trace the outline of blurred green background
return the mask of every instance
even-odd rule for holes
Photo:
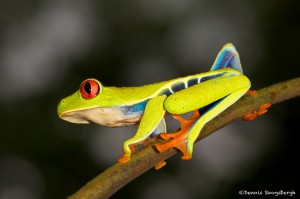
[[[13,199],[66,198],[91,179],[116,162],[122,154],[121,146],[123,142],[135,133],[136,127],[112,128],[90,125],[76,125],[57,119],[56,106],[62,98],[74,92],[85,78],[92,77],[98,78],[104,85],[115,86],[135,86],[206,71],[210,68],[218,52],[225,43],[232,42],[239,51],[245,74],[252,80],[252,89],[258,89],[280,81],[299,76],[300,18],[299,0],[239,1],[235,0],[221,1],[195,0],[148,0],[126,1],[116,0],[82,1],[18,0],[12,1],[2,0],[0,4],[0,110],[0,199]],[[116,193],[112,198],[136,198],[141,199],[164,198],[239,198],[239,190],[254,191],[295,191],[297,195],[299,172],[299,99],[294,99],[289,101],[273,106],[267,114],[252,122],[237,121],[196,144],[192,161],[180,161],[180,154],[168,160],[167,166],[159,171],[150,170]]]

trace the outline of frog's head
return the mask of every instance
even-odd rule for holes
[[[97,123],[103,125],[112,126],[119,125],[121,124],[116,124],[116,119],[120,119],[118,115],[122,116],[117,104],[121,104],[119,99],[110,87],[104,87],[98,80],[90,78],[91,79],[87,79],[81,83],[79,88],[76,92],[69,96],[61,100],[56,111],[61,119],[74,123],[91,123],[89,122]],[[112,117],[117,118],[112,121]]]

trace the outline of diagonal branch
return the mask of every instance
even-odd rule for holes
[[[81,198],[90,199],[103,199],[109,197],[128,183],[137,177],[155,166],[159,162],[167,159],[177,153],[176,149],[170,149],[160,153],[155,150],[154,144],[163,141],[158,138],[154,143],[133,154],[130,161],[124,164],[117,163],[109,168],[93,179],[72,195],[68,199],[83,199]],[[269,103],[274,104],[296,97],[300,95],[300,77],[276,84],[275,84],[257,91],[257,94],[253,95],[245,95],[233,105],[223,112],[218,116],[205,125],[201,132],[201,133],[197,140],[198,141],[202,139],[235,120],[240,118],[247,113],[258,109],[262,104]]]

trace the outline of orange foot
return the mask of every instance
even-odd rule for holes
[[[271,105],[270,103],[266,103],[266,104],[261,105],[257,111],[254,111],[250,113],[246,114],[242,117],[242,120],[246,121],[250,121],[255,119],[258,116],[260,116],[266,113],[269,110],[267,110]]]
[[[156,144],[156,148],[161,152],[174,147],[182,151],[183,155],[181,158],[184,160],[188,160],[191,159],[191,155],[188,153],[187,148],[187,139],[189,130],[193,124],[200,116],[198,110],[194,111],[192,116],[191,118],[187,120],[178,115],[173,115],[173,118],[179,121],[181,125],[181,129],[178,131],[174,133],[169,134],[165,133],[160,134],[161,137],[166,140],[167,140],[171,138],[173,139],[163,144]]]

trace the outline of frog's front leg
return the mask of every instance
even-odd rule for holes
[[[165,130],[165,125],[163,117],[165,113],[165,111],[163,106],[164,100],[167,98],[164,94],[163,96],[159,96],[151,99],[148,101],[146,106],[136,134],[135,135],[135,136],[127,140],[123,143],[123,151],[124,155],[118,160],[120,163],[124,163],[130,160],[131,152],[130,146],[139,144],[145,140],[153,133],[157,134],[163,132],[155,132],[157,128],[159,128]],[[163,127],[160,126],[163,125]]]
[[[206,107],[204,111],[197,118],[195,116],[197,112],[195,112],[190,121],[192,121],[187,125],[183,125],[182,118],[178,118],[181,123],[181,129],[178,134],[177,132],[175,137],[165,144],[160,144],[156,145],[157,149],[161,152],[169,148],[175,147],[181,150],[183,153],[182,159],[187,160],[192,157],[193,147],[195,141],[199,135],[201,130],[205,124],[231,105],[247,92],[250,86],[250,82],[247,77],[241,75],[235,76],[219,78],[214,79],[178,92],[168,97],[165,101],[165,110],[173,114],[180,114],[194,110],[198,111],[201,108]],[[193,103],[188,103],[188,99],[193,99]],[[208,92],[212,90],[216,92]]]

